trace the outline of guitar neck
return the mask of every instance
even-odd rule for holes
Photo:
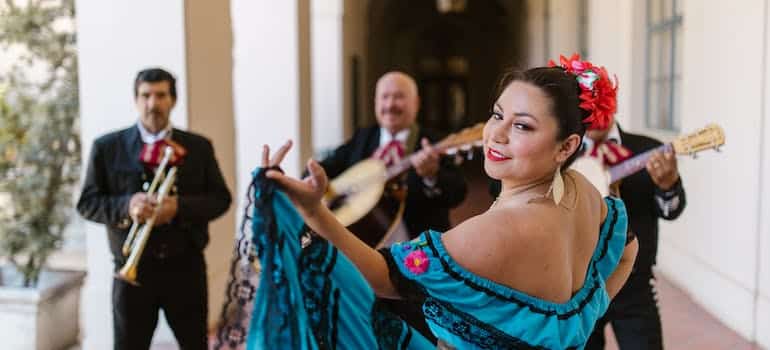
[[[613,183],[631,175],[645,168],[648,160],[654,151],[666,152],[674,151],[671,143],[665,144],[653,149],[637,155],[619,164],[614,166],[609,169],[610,179],[610,183]]]
[[[473,126],[464,129],[456,133],[451,134],[439,142],[433,145],[434,150],[443,155],[446,152],[453,149],[466,150],[472,149],[474,145],[479,146],[478,142],[482,139],[482,135],[484,123],[478,123]],[[419,150],[390,166],[386,169],[386,181],[392,180],[407,171],[412,167],[412,159],[423,151]]]
[[[411,159],[418,153],[416,153],[402,159],[394,164],[390,166],[386,169],[386,181],[389,181],[397,177],[403,173],[409,170],[412,166]]]

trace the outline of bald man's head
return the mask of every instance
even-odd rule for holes
[[[375,99],[375,112],[378,124],[392,133],[396,133],[402,130],[409,128],[415,122],[419,107],[419,99],[416,82],[409,76],[404,73],[395,71],[387,73],[380,78],[376,84]]]

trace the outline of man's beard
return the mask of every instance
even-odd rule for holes
[[[159,111],[150,111],[145,119],[154,127],[158,129],[158,132],[168,126],[167,125],[169,121],[168,116],[163,113]]]

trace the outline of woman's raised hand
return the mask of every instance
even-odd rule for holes
[[[292,145],[291,139],[280,147],[272,157],[270,157],[270,148],[266,145],[263,146],[262,159],[262,167],[269,169],[266,174],[267,177],[277,182],[298,208],[302,211],[304,215],[313,215],[318,207],[324,205],[320,202],[327,188],[328,179],[324,170],[316,161],[311,159],[307,162],[307,166],[309,173],[307,177],[301,180],[290,177],[277,170],[271,168],[279,166],[283,159],[290,149]]]

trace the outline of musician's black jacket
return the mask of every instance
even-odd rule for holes
[[[405,223],[410,235],[414,237],[427,229],[432,229],[444,232],[450,228],[449,215],[449,210],[462,202],[466,196],[467,188],[464,178],[458,168],[448,159],[442,159],[437,177],[437,183],[433,189],[427,187],[412,167],[407,174],[407,182],[408,190],[404,218]],[[330,179],[336,177],[353,165],[362,160],[370,157],[379,146],[381,127],[374,126],[357,130],[351,139],[339,147],[329,156],[321,162]],[[439,141],[439,135],[431,131],[420,128],[419,140],[425,137],[433,143]],[[420,149],[421,145],[418,140],[415,151]]]
[[[104,224],[107,228],[111,252],[119,265],[124,261],[121,249],[131,223],[128,207],[130,198],[134,193],[141,192],[143,183],[152,181],[153,173],[138,160],[143,145],[138,128],[133,126],[102,136],[94,141],[80,198],[77,204],[78,211],[86,219]],[[145,254],[152,254],[160,246],[166,247],[170,254],[182,253],[187,250],[202,250],[209,241],[208,222],[224,214],[231,204],[231,196],[221,173],[210,141],[202,136],[173,128],[171,139],[188,150],[183,162],[179,165],[176,178],[176,192],[178,196],[178,213],[171,223],[155,227],[145,249]]]
[[[658,246],[658,234],[659,230],[658,219],[673,220],[680,216],[686,205],[686,196],[681,179],[668,191],[661,190],[654,184],[648,172],[644,169],[622,180],[620,188],[621,197],[626,205],[628,211],[630,228],[636,235],[639,240],[639,249],[631,275],[652,276],[652,268],[656,262]],[[622,145],[630,150],[634,155],[642,153],[662,145],[660,141],[645,136],[628,133],[619,128]],[[674,210],[667,210],[660,200],[668,200],[677,197],[678,205]]]

